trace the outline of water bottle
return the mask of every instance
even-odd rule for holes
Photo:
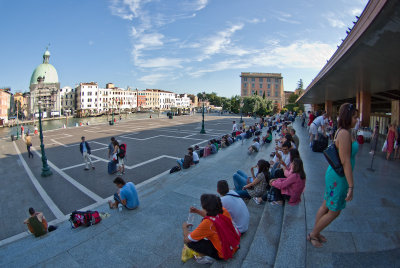
[[[123,207],[121,203],[119,203],[118,206],[118,211],[121,212],[122,212],[122,207]]]

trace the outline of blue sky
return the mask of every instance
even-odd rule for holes
[[[49,42],[51,55],[50,62],[57,69],[61,86],[73,86],[80,82],[97,81],[102,88],[109,81],[118,86],[143,89],[148,88],[158,88],[183,93],[209,92],[213,91],[225,97],[240,94],[240,72],[272,72],[283,73],[285,90],[294,90],[297,82],[301,77],[306,87],[325,64],[345,36],[347,27],[352,27],[355,16],[359,16],[367,3],[367,0],[307,0],[141,0],[83,0],[79,1],[29,0],[14,1],[0,0],[2,19],[0,30],[1,41],[0,87],[9,86],[14,91],[28,91],[30,78],[35,67],[42,62],[42,55]]]

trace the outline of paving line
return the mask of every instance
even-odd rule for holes
[[[173,159],[177,160],[175,159],[179,159],[181,158],[166,155],[163,155],[156,157],[140,163],[132,166],[125,166],[125,168],[132,169],[136,168],[141,166],[152,162],[163,158],[169,158]]]
[[[58,173],[66,180],[69,182],[82,192],[97,202],[103,200],[102,198],[75,180],[63,171],[56,166],[50,161],[48,159],[48,165]],[[32,146],[33,151],[40,157],[41,157],[41,153],[40,153]]]
[[[85,163],[80,163],[82,164],[79,164],[63,168],[60,169],[63,171],[74,168],[86,165]],[[92,163],[95,163],[100,161],[102,160],[96,160],[92,161]]]
[[[38,192],[46,204],[52,212],[57,219],[63,218],[65,216],[64,215],[54,202],[49,196],[38,181],[22,156],[15,142],[13,140],[13,144],[18,155],[20,160],[22,163],[28,175],[28,176]]]

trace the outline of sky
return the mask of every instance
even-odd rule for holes
[[[368,1],[364,0],[177,0],[34,0],[0,0],[0,9],[2,16],[0,31],[1,36],[0,87],[11,87],[13,92],[29,91],[29,83],[33,71],[42,61],[42,56],[48,44],[51,53],[50,62],[57,70],[61,87],[74,86],[79,83],[95,81],[103,88],[109,81],[122,88],[128,87],[141,89],[152,88],[170,90],[179,93],[215,92],[219,95],[229,97],[240,94],[240,72],[282,73],[285,90],[294,91],[299,79],[303,79],[305,88],[312,81],[346,36],[346,31],[361,13]]]

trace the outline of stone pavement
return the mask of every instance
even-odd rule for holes
[[[214,263],[212,267],[390,267],[399,267],[400,222],[399,189],[399,162],[386,162],[379,154],[374,165],[376,170],[373,174],[366,170],[369,165],[369,144],[362,145],[356,161],[355,176],[355,197],[339,217],[324,233],[329,240],[322,249],[315,249],[305,240],[306,234],[312,228],[315,214],[322,201],[324,188],[324,175],[327,165],[322,153],[312,153],[308,146],[306,131],[295,123],[301,141],[300,152],[304,161],[307,177],[306,188],[302,202],[297,206],[278,207],[267,204],[257,205],[251,200],[248,204],[251,216],[250,230],[243,236],[240,249],[233,260]],[[202,193],[216,193],[216,182],[220,179],[227,179],[232,186],[232,175],[238,168],[247,171],[260,158],[269,159],[269,154],[273,148],[267,145],[257,154],[248,156],[246,150],[251,142],[246,140],[243,145],[239,142],[221,151],[217,154],[201,160],[199,165],[177,173],[164,175],[141,185],[138,189],[141,205],[137,210],[120,212],[108,209],[106,204],[100,205],[97,210],[111,213],[111,217],[104,220],[98,225],[87,228],[81,227],[72,231],[68,222],[60,223],[58,230],[40,238],[29,236],[0,248],[0,267],[29,267],[34,266],[45,267],[117,266],[126,267],[175,267],[180,266],[201,267],[192,260],[183,265],[180,260],[182,241],[181,223],[187,219],[189,205],[199,206],[199,198]]]

